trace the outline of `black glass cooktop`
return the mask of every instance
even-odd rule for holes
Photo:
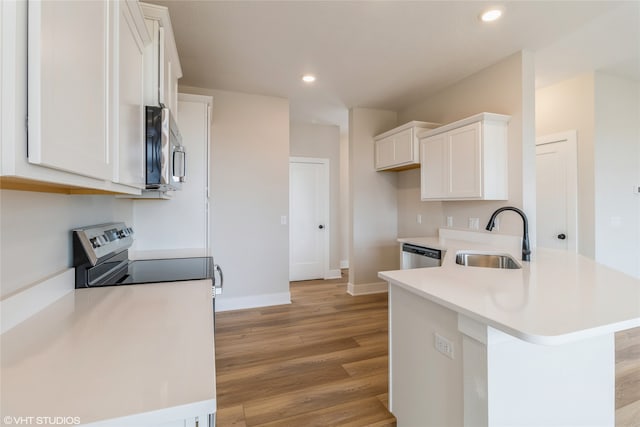
[[[187,258],[155,259],[131,261],[128,265],[127,270],[103,285],[104,286],[166,282],[213,279],[214,271],[213,257],[193,257]]]

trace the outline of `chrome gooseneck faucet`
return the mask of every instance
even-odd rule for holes
[[[492,214],[490,219],[486,227],[486,231],[490,231],[494,228],[497,215],[504,211],[509,210],[513,211],[519,214],[523,221],[523,231],[522,254],[522,261],[530,261],[530,256],[531,252],[530,248],[528,230],[528,221],[526,216],[524,212],[516,207],[507,206],[498,209]]]

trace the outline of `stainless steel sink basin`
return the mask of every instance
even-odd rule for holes
[[[474,252],[458,252],[456,255],[456,263],[465,266],[484,267],[488,268],[511,269],[520,269],[521,266],[514,258],[507,254],[482,253]]]

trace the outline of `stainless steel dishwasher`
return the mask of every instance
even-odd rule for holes
[[[401,269],[409,269],[420,268],[437,267],[441,266],[442,250],[408,243],[402,243],[401,248]]]

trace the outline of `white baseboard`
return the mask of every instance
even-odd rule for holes
[[[216,312],[220,312],[269,306],[277,305],[290,304],[291,302],[290,292],[282,292],[284,293],[267,294],[241,297],[232,297],[226,298],[223,296],[216,297],[215,306]]]
[[[383,281],[384,282],[377,282],[361,284],[353,284],[349,282],[348,285],[347,292],[351,295],[355,296],[360,295],[379,293],[384,293],[388,292],[388,283]]]
[[[349,260],[341,260],[340,263],[340,267],[341,269],[345,269],[349,268]]]
[[[325,274],[324,280],[337,279],[341,278],[342,277],[341,270],[339,269],[335,269],[333,270],[328,270]]]
[[[20,323],[56,301],[75,289],[75,268],[69,268],[6,298],[0,301],[0,333],[4,333]]]

